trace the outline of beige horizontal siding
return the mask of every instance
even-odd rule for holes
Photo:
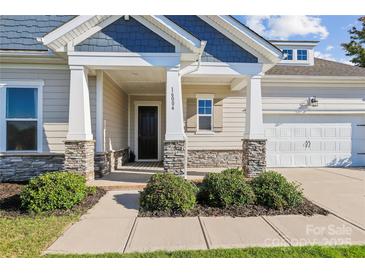
[[[66,138],[68,129],[69,93],[70,75],[70,71],[66,69],[26,69],[4,68],[0,68],[0,78],[6,80],[22,81],[31,80],[44,80],[43,93],[43,152],[53,152],[57,153],[64,152],[64,142]],[[93,133],[95,133],[95,78],[90,78],[89,81],[90,96],[91,112],[92,125]]]
[[[103,89],[103,113],[105,132],[105,149],[106,151],[123,149],[128,147],[128,97],[126,93],[121,90],[119,86],[115,84],[107,74],[104,74]]]
[[[212,135],[201,135],[194,132],[187,132],[188,142],[188,149],[216,149],[220,150],[231,149],[242,149],[242,140],[245,128],[245,105],[246,101],[245,96],[245,91],[233,92],[231,91],[229,86],[217,85],[184,85],[183,88],[184,114],[184,120],[186,120],[186,114],[187,98],[196,98],[196,94],[214,94],[214,98],[223,98],[223,132],[216,132]]]
[[[359,88],[351,87],[347,88],[339,87],[290,87],[264,86],[262,90],[263,102],[263,111],[295,111],[306,110],[306,108],[308,97],[316,96],[319,102],[318,107],[312,108],[312,110],[321,111],[365,111],[365,104],[364,100],[365,94],[365,88]]]

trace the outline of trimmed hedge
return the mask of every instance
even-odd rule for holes
[[[77,174],[61,171],[63,172],[48,172],[31,179],[28,185],[25,186],[21,192],[20,196],[22,208],[27,211],[36,213],[61,209],[69,209],[83,200],[87,196],[89,189],[86,185],[86,179],[82,176]]]
[[[259,204],[267,206],[271,208],[280,209],[294,208],[302,204],[304,199],[303,195],[302,190],[299,185],[293,182],[289,182],[284,176],[279,173],[272,171],[268,171],[262,173],[251,181],[252,188],[255,193],[257,200]]]
[[[210,206],[217,207],[225,207],[235,205],[244,205],[251,204],[255,202],[255,195],[252,189],[248,183],[246,183],[246,179],[243,172],[238,169],[227,169],[219,173],[209,173],[205,176],[203,180],[203,184],[198,195],[200,201]]]
[[[140,205],[142,210],[149,211],[167,211],[173,213],[186,213],[194,207],[196,203],[196,198],[197,188],[195,185],[181,177],[170,173],[160,173],[152,175],[145,189],[140,194]]]

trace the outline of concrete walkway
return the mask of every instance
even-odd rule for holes
[[[130,252],[141,252],[159,250],[173,250],[204,249],[261,246],[283,246],[321,244],[325,245],[348,244],[365,244],[365,230],[358,227],[334,215],[324,216],[317,215],[312,217],[294,216],[253,217],[243,218],[219,217],[155,218],[138,218],[138,201],[139,195],[137,191],[109,191],[96,205],[47,249],[45,253],[96,253],[117,252],[121,253]]]
[[[275,169],[287,177],[288,179],[297,181],[301,184],[304,190],[305,196],[317,204],[330,211],[340,217],[364,229],[365,229],[365,168],[290,168],[285,169]]]

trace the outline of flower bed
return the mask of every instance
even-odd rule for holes
[[[285,177],[278,173],[272,171],[264,173],[249,181],[239,169],[228,169],[220,173],[210,173],[206,175],[202,183],[197,184],[196,199],[192,198],[194,188],[193,183],[171,174],[159,174],[152,177],[145,190],[141,194],[141,204],[139,216],[144,217],[212,216],[223,216],[242,217],[271,215],[288,215],[290,214],[310,216],[316,214],[327,215],[328,211],[314,204],[303,196],[302,190],[299,185],[293,182],[289,182]],[[168,204],[173,204],[173,200],[175,196],[182,197],[189,196],[189,207],[184,207],[184,210],[178,210],[177,207],[169,207]],[[163,200],[165,206],[156,210],[151,210],[152,206],[146,207],[146,201],[152,201],[145,198],[152,195],[155,200]],[[184,188],[171,187],[169,182],[169,190],[164,189],[164,185],[170,180],[176,182],[183,182]],[[172,201],[166,201],[166,197],[171,197]],[[186,188],[190,193],[184,193]]]
[[[22,207],[21,196],[22,190],[30,183],[25,182],[23,183],[0,183],[0,216],[11,216],[15,217],[19,216],[36,215],[36,213],[27,211],[24,207]],[[81,214],[85,212],[98,202],[101,197],[105,195],[106,191],[101,188],[96,188],[92,191],[89,191],[81,201],[68,209],[57,209],[50,211],[46,212],[47,215],[67,215],[77,213]]]

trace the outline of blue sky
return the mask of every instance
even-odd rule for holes
[[[320,42],[315,49],[316,56],[326,59],[333,60],[341,62],[348,63],[350,58],[346,56],[344,51],[341,46],[341,43],[349,41],[349,35],[347,31],[349,29],[354,25],[360,27],[360,23],[356,20],[361,16],[349,16],[337,15],[335,16],[235,16],[235,17],[266,38],[269,39],[302,40],[319,40]]]

